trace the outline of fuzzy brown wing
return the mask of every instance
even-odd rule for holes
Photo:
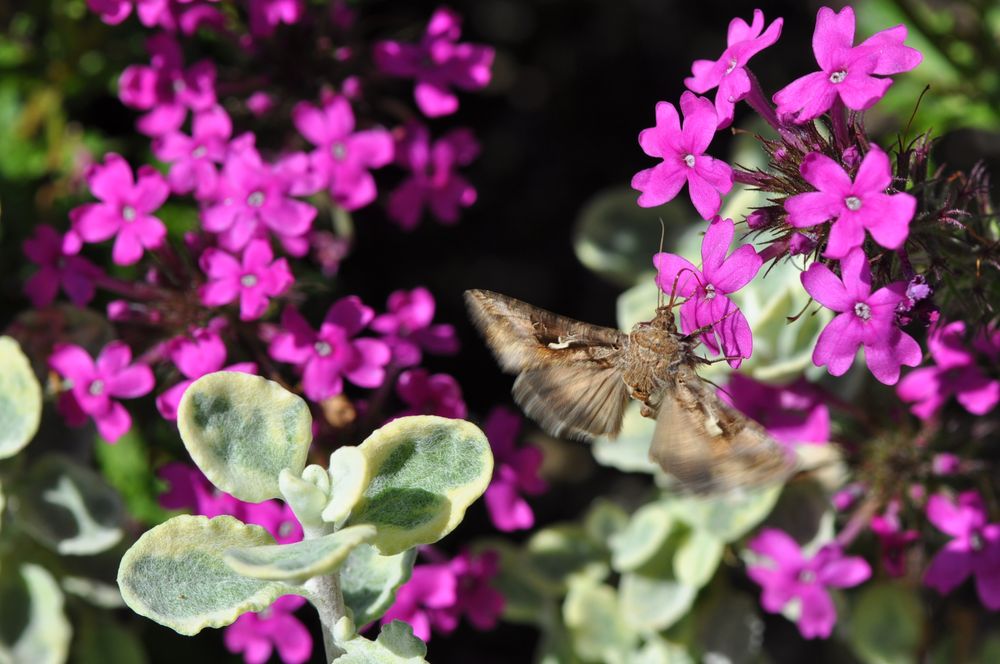
[[[681,373],[674,384],[666,386],[659,406],[649,457],[659,464],[664,471],[676,478],[684,489],[697,493],[720,493],[742,488],[761,486],[781,481],[790,475],[794,468],[792,456],[757,423],[735,410],[719,398],[712,387],[691,369]]]
[[[621,371],[614,367],[591,362],[528,369],[519,375],[514,384],[513,396],[524,412],[537,422],[550,434],[559,437],[583,440],[602,435],[616,437],[620,431],[625,407],[629,399],[629,390],[623,381]]]

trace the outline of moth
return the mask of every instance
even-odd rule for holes
[[[758,424],[719,399],[713,386],[697,374],[696,366],[709,362],[695,353],[699,334],[682,335],[677,330],[672,306],[659,306],[652,320],[636,324],[630,332],[579,322],[489,290],[467,290],[464,297],[471,317],[504,371],[517,375],[512,391],[514,399],[525,412],[552,436],[583,440],[599,436],[616,437],[621,429],[625,408],[631,398],[640,401],[642,415],[656,420],[649,456],[691,493],[715,493],[778,482],[790,474],[793,466],[783,447]]]

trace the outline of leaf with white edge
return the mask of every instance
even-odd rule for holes
[[[604,579],[609,571],[604,552],[587,534],[583,528],[574,524],[560,524],[540,530],[530,539],[525,548],[526,571],[533,571],[532,577],[541,581],[540,587],[552,594],[561,595],[566,592],[567,581],[575,577],[585,577],[596,582]]]
[[[649,562],[665,546],[668,539],[677,527],[676,519],[667,505],[662,502],[654,502],[643,506],[633,515],[625,529],[613,536],[609,541],[610,548],[612,552],[612,567],[619,572],[634,570]]]
[[[193,460],[215,486],[243,501],[259,502],[281,496],[278,478],[281,471],[287,469],[296,476],[301,476],[312,437],[311,428],[312,419],[306,401],[275,383],[259,376],[237,372],[216,372],[199,378],[187,388],[179,404],[177,421],[180,435]]]
[[[332,661],[338,664],[426,664],[426,644],[413,634],[413,629],[409,624],[396,620],[382,626],[379,634],[374,642],[357,634],[354,624],[350,619],[345,617],[340,620],[334,628],[334,638],[337,645],[346,652]]]
[[[724,542],[731,542],[740,538],[762,521],[772,510],[782,490],[782,484],[768,487],[712,496],[685,496],[670,498],[667,502],[673,515],[693,528],[706,531]]]
[[[713,535],[707,532],[692,529],[682,537],[673,558],[673,565],[674,573],[678,581],[695,588],[699,588],[705,585],[713,576],[722,558],[725,544]]]
[[[673,579],[652,577],[640,574],[627,573],[622,575],[619,590],[622,614],[627,622],[637,629],[650,632],[659,631],[670,627],[686,614],[693,604],[698,592],[696,588]]]
[[[68,555],[92,555],[111,548],[119,542],[123,534],[122,527],[124,508],[118,493],[107,484],[101,475],[67,457],[60,455],[47,455],[33,465],[21,482],[18,493],[20,522],[34,538],[61,554]]]
[[[0,336],[0,459],[11,457],[16,454],[31,441],[39,427],[42,408],[42,390],[29,361],[22,351],[17,341],[7,336]]]
[[[609,542],[611,538],[624,530],[628,525],[629,517],[623,508],[612,502],[602,498],[598,498],[590,506],[585,516],[583,526],[589,538],[609,551]]]
[[[617,593],[611,586],[596,583],[588,579],[578,578],[571,581],[569,591],[563,604],[563,618],[571,633],[575,651],[586,661],[625,662],[628,653],[634,649],[638,642],[638,634],[631,623],[624,618],[619,606]]]
[[[657,635],[651,635],[641,649],[637,650],[629,659],[628,664],[695,664],[695,660],[683,646],[665,640]],[[702,661],[707,662],[712,661],[721,664],[728,660],[711,660],[706,656]]]
[[[351,551],[341,568],[340,581],[345,603],[351,610],[356,623],[364,625],[381,618],[393,603],[398,589],[410,578],[416,556],[417,550],[413,549],[391,556],[381,556],[375,548],[367,544],[362,544]]]
[[[279,490],[300,523],[308,528],[320,528],[323,523],[321,514],[329,498],[329,480],[326,470],[316,465],[310,465],[304,469],[301,478],[288,469],[284,469],[280,472],[278,480]],[[315,469],[321,473],[316,474]]]
[[[358,448],[365,456],[370,472],[370,480],[362,497],[354,507],[346,523],[352,525],[367,523],[374,525],[379,531],[372,543],[384,555],[393,555],[415,546],[436,542],[454,529],[463,519],[466,508],[484,493],[492,476],[493,460],[490,445],[481,430],[470,422],[433,416],[411,416],[394,420],[371,434]]]
[[[545,619],[545,608],[557,598],[561,600],[564,593],[558,589],[551,589],[529,562],[526,552],[509,541],[498,537],[477,540],[474,552],[490,550],[495,551],[499,556],[499,563],[496,576],[491,579],[491,584],[504,596],[503,619],[511,622],[537,624]]]
[[[228,566],[240,575],[259,579],[299,583],[312,577],[330,574],[339,569],[353,549],[375,537],[375,527],[368,525],[357,525],[323,536],[288,544],[273,544],[229,549],[222,556]]]
[[[81,598],[93,606],[106,609],[116,609],[125,607],[119,590],[116,585],[108,583],[95,579],[84,577],[67,575],[62,577],[61,584],[63,591],[67,594]]]
[[[330,481],[329,501],[322,512],[322,518],[325,522],[338,524],[344,521],[363,494],[370,481],[369,467],[367,457],[357,446],[346,446],[337,449],[331,455],[328,469]]]
[[[894,584],[870,585],[862,591],[851,613],[846,635],[848,641],[861,660],[869,664],[902,664],[919,660],[918,650],[923,640],[925,632],[923,605],[918,595],[908,588]]]
[[[233,548],[274,544],[273,537],[262,527],[245,524],[230,516],[207,517],[186,515],[175,517],[143,534],[122,558],[118,574],[118,583],[124,601],[133,611],[185,635],[194,635],[206,627],[222,627],[230,624],[244,612],[262,610],[284,594],[302,594],[301,588],[283,583],[245,577],[232,570],[223,559],[224,552]]]
[[[20,574],[8,572],[0,576],[0,662],[11,662],[15,664],[61,664],[67,660],[72,633],[72,628],[63,611],[64,598],[54,577],[43,567],[28,562],[20,566]]]
[[[731,589],[725,587],[706,607],[700,604],[697,614],[699,639],[705,661],[729,662],[733,664],[753,664],[759,662],[763,643],[765,626],[759,614],[757,602],[746,595],[738,594]]]

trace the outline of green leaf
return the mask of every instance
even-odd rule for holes
[[[282,583],[245,577],[232,570],[223,559],[224,552],[233,548],[274,544],[271,535],[262,527],[244,524],[231,516],[207,517],[186,515],[175,517],[143,534],[124,555],[119,568],[118,583],[124,600],[132,610],[184,635],[194,635],[206,627],[221,627],[230,624],[244,612],[262,610],[284,594],[301,594],[301,589]]]
[[[273,544],[229,549],[222,555],[227,565],[239,574],[258,579],[285,581],[298,583],[315,576],[326,575],[338,570],[352,550],[375,536],[375,527],[368,525],[357,525],[323,536],[288,544]]]
[[[697,595],[697,588],[674,579],[656,577],[633,573],[622,574],[620,589],[621,612],[627,622],[637,629],[650,632],[666,629],[675,623],[689,611]]]
[[[725,587],[706,608],[700,605],[697,614],[699,625],[699,640],[702,646],[703,660],[708,661],[729,662],[733,664],[754,664],[760,661],[765,625],[759,614],[756,600]]]
[[[668,504],[673,515],[694,529],[702,530],[713,535],[724,542],[732,542],[742,537],[759,523],[770,513],[782,490],[781,484],[768,487],[736,493],[702,497],[698,496],[683,496],[669,499]]]
[[[258,376],[237,372],[216,372],[199,378],[186,390],[178,408],[178,427],[184,443],[195,462],[214,485],[243,501],[259,502],[280,496],[279,475],[285,468],[298,477],[302,473],[311,439],[311,416],[306,402],[276,383]]]
[[[20,574],[7,572],[0,574],[0,662],[12,662],[16,664],[61,664],[66,660],[72,635],[72,628],[63,611],[63,595],[52,575],[46,569],[34,564],[26,563],[20,566]]]
[[[374,642],[357,634],[353,622],[345,617],[338,622],[334,629],[334,635],[338,646],[346,653],[334,659],[337,664],[426,664],[426,645],[414,635],[411,626],[403,622],[396,620],[382,626],[379,635]]]
[[[635,570],[647,563],[661,551],[677,525],[671,509],[662,502],[655,502],[643,506],[633,515],[625,529],[610,539],[612,555],[612,567],[619,572]]]
[[[331,455],[328,470],[330,478],[330,491],[329,500],[322,513],[322,519],[327,522],[338,524],[346,519],[363,494],[371,479],[367,457],[358,447],[346,446],[337,449]]]
[[[107,614],[100,612],[87,612],[80,617],[79,636],[74,646],[72,660],[73,664],[143,664],[148,661],[143,643],[134,632],[121,626]]]
[[[101,473],[107,482],[117,490],[124,502],[128,514],[138,521],[152,524],[161,523],[172,515],[158,504],[158,497],[161,490],[160,482],[150,462],[149,447],[138,427],[133,427],[113,445],[107,444],[96,445],[94,450],[97,463]]]
[[[309,465],[303,470],[301,478],[288,469],[283,469],[279,474],[279,489],[284,499],[302,525],[310,529],[321,529],[324,525],[321,516],[322,511],[329,500],[329,476],[326,470],[317,465]]]
[[[572,636],[575,651],[585,660],[609,662],[624,662],[629,652],[637,645],[638,635],[630,621],[624,618],[619,608],[617,594],[611,586],[600,584],[588,579],[578,577],[572,581],[563,606],[563,619]]]
[[[603,498],[593,500],[584,518],[584,528],[589,538],[609,550],[609,542],[612,537],[621,532],[627,527],[629,519],[628,514],[619,505]]]
[[[847,634],[849,642],[861,660],[869,664],[900,664],[916,661],[924,630],[923,610],[921,601],[913,591],[896,584],[868,585],[858,599],[851,614]]]
[[[37,540],[64,555],[91,555],[109,549],[121,540],[124,509],[117,492],[106,484],[102,476],[62,455],[49,455],[38,461],[22,480],[19,490],[19,513],[21,525]]]
[[[42,395],[41,388],[28,359],[21,350],[16,340],[7,336],[0,336],[0,459],[11,457],[16,454],[30,442],[39,428],[42,406]]]
[[[576,576],[599,581],[604,579],[609,571],[605,558],[606,554],[587,534],[583,528],[574,524],[559,524],[539,531],[530,539],[525,548],[526,566],[524,571],[532,576],[547,593],[560,596],[566,592],[568,581]]]
[[[402,553],[389,556],[381,556],[375,548],[367,544],[362,544],[351,551],[341,568],[340,581],[345,603],[352,610],[354,622],[364,625],[379,619],[394,602],[397,590],[410,578],[416,556],[416,549],[411,549]]]
[[[384,555],[396,554],[415,546],[436,542],[454,529],[463,519],[466,508],[484,492],[492,476],[493,459],[489,443],[480,429],[469,422],[433,416],[413,416],[394,420],[371,434],[359,447],[370,470],[370,481],[361,499],[353,508],[347,525],[370,523],[379,530],[372,544]]]
[[[724,543],[709,532],[691,529],[682,538],[674,555],[673,562],[674,573],[678,581],[695,588],[699,588],[705,585],[713,576],[722,558],[724,547]]]

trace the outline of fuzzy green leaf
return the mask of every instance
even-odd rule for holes
[[[433,416],[413,416],[394,420],[373,433],[357,448],[364,454],[371,479],[347,521],[347,525],[372,524],[379,530],[372,544],[384,555],[392,555],[418,545],[436,542],[454,529],[461,521],[468,506],[484,492],[492,476],[493,460],[489,443],[480,429],[469,422]]]
[[[331,523],[340,523],[346,518],[363,494],[371,479],[367,457],[358,447],[347,446],[336,449],[331,455],[328,469],[330,480],[329,500],[322,513],[322,520]]]
[[[617,592],[609,585],[596,583],[592,580],[579,577],[572,580],[563,607],[563,618],[572,635],[575,652],[586,661],[625,662],[627,655],[637,645],[638,635],[632,624],[624,618],[619,606]]]
[[[332,660],[337,664],[426,664],[426,645],[414,635],[411,626],[401,621],[393,621],[383,626],[376,640],[372,641],[357,634],[352,621],[345,617],[340,620],[335,627],[334,634],[337,644],[346,653]]]
[[[370,545],[362,544],[351,551],[341,568],[340,581],[345,603],[351,610],[356,623],[364,625],[379,619],[394,602],[397,590],[410,578],[416,556],[416,549],[411,549],[402,553],[390,556],[382,556]]]
[[[223,559],[224,553],[233,548],[259,546],[275,543],[270,534],[261,527],[245,524],[230,516],[207,517],[186,515],[173,518],[147,532],[124,554],[119,568],[118,583],[124,600],[132,610],[182,634],[194,635],[206,627],[221,627],[230,624],[241,614],[248,611],[260,611],[284,594],[301,594],[301,589],[283,583],[245,577],[232,570]]]
[[[699,588],[706,584],[713,576],[722,558],[724,547],[724,543],[712,534],[698,530],[690,530],[680,541],[673,559],[674,574],[680,582],[695,588]]]
[[[724,542],[732,542],[743,536],[758,524],[770,513],[782,490],[781,484],[763,488],[748,490],[740,493],[724,494],[712,496],[688,496],[673,498],[667,502],[673,515],[693,528],[707,532]]]
[[[649,562],[662,549],[677,526],[676,520],[668,506],[662,502],[655,502],[643,506],[633,515],[625,529],[610,538],[609,542],[612,553],[612,567],[618,572],[634,570]]]
[[[674,579],[655,577],[632,573],[622,574],[620,585],[620,598],[624,619],[637,629],[651,632],[666,629],[675,623],[689,611],[697,595],[697,588]]]
[[[302,473],[311,439],[311,415],[305,401],[273,382],[258,376],[236,372],[217,372],[198,378],[185,392],[178,409],[178,427],[184,443],[195,462],[214,485],[241,500],[257,502],[281,496],[278,476],[285,468],[298,477]]]
[[[861,594],[850,617],[847,634],[849,642],[861,660],[869,664],[899,664],[916,661],[918,657],[917,653],[925,631],[924,620],[924,610],[919,596],[909,589],[894,583],[868,586]]]
[[[42,393],[41,388],[28,359],[21,350],[19,344],[12,337],[0,336],[0,459],[10,457],[16,454],[31,441],[39,427],[42,407]]]
[[[329,574],[339,569],[353,549],[374,537],[375,527],[368,525],[360,525],[347,528],[324,536],[287,544],[274,544],[230,549],[222,556],[228,566],[239,574],[258,579],[285,581],[297,583],[316,576]]]
[[[20,568],[20,575],[5,569],[0,578],[0,662],[12,662],[16,664],[60,664],[67,659],[72,633],[71,626],[63,611],[64,597],[56,581],[45,568],[26,562]]]

